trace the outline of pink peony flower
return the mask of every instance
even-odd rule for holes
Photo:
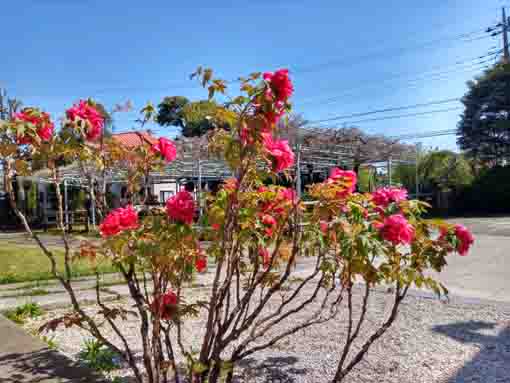
[[[138,226],[138,217],[137,213],[134,208],[130,205],[129,205],[124,208],[122,208],[116,209],[118,213],[121,228],[124,230],[132,229],[136,229]]]
[[[50,140],[53,134],[54,129],[54,125],[50,118],[49,114],[42,112],[38,112],[36,109],[27,108],[22,111],[14,115],[14,120],[20,122],[27,122],[33,124],[36,128],[37,134],[42,141],[46,141]],[[26,135],[21,137],[17,137],[18,144],[32,144],[34,140],[30,137]]]
[[[266,98],[270,97],[274,94],[275,98],[277,102],[286,102],[292,95],[294,89],[288,73],[288,69],[280,69],[275,72],[266,72],[263,74],[263,78],[269,85],[271,89],[271,93],[266,91]]]
[[[86,139],[90,141],[94,141],[100,138],[101,136],[104,124],[104,117],[95,107],[91,105],[88,101],[80,100],[78,104],[74,104],[71,108],[66,111],[66,115],[69,120],[75,122],[78,118],[87,122]]]
[[[355,191],[357,180],[357,176],[354,171],[346,170],[342,170],[338,168],[333,168],[330,173],[330,177],[325,182],[329,184],[334,183],[339,183],[346,188],[345,192],[340,193],[339,197],[345,197],[349,194],[353,193]]]
[[[135,229],[139,226],[137,213],[131,205],[129,205],[124,208],[119,208],[114,210],[109,214],[105,218],[99,227],[100,231],[102,237],[109,237],[117,234],[123,231]]]
[[[154,153],[158,153],[162,155],[168,163],[176,159],[177,153],[176,148],[174,144],[171,140],[162,137],[158,139],[158,143],[154,144],[151,149]]]
[[[464,226],[456,223],[455,228],[455,234],[458,240],[457,250],[460,255],[463,256],[467,255],[469,249],[474,242],[474,238],[470,231]]]
[[[99,227],[101,236],[105,238],[108,237],[115,235],[121,232],[120,223],[120,219],[118,215],[119,214],[114,214],[114,212],[113,212],[108,215],[105,218]]]
[[[397,203],[407,199],[408,193],[406,189],[393,187],[383,187],[378,189],[372,193],[372,198],[375,204],[379,206],[386,207],[393,202]]]
[[[151,306],[153,312],[158,312],[161,318],[165,320],[170,320],[175,313],[177,309],[178,299],[177,295],[171,290],[169,290],[160,297],[154,300]]]
[[[176,195],[172,197],[167,200],[166,207],[167,215],[172,219],[176,221],[188,224],[192,224],[195,210],[195,204],[192,196],[189,192],[185,191],[179,191]]]
[[[266,150],[273,159],[273,170],[276,172],[280,172],[290,167],[294,164],[294,154],[288,144],[288,140],[273,140],[273,137],[267,136],[264,141],[264,145]]]
[[[407,220],[402,214],[395,214],[385,218],[384,222],[380,228],[383,238],[391,242],[395,245],[402,244],[407,244],[411,243],[414,238],[415,232],[414,228]]]
[[[277,224],[277,223],[274,217],[268,214],[263,214],[261,218],[262,223],[265,227],[264,231],[265,231],[266,236],[271,237],[273,233],[274,229]]]
[[[195,266],[198,272],[200,273],[204,271],[207,267],[207,258],[205,255],[201,255],[196,259],[195,264]]]

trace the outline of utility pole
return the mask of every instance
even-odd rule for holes
[[[503,46],[503,53],[504,51],[503,59],[503,63],[505,64],[509,64],[510,62],[510,55],[508,43],[508,21],[506,17],[505,7],[502,7],[502,24]]]

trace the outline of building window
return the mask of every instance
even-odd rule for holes
[[[160,202],[166,203],[167,200],[172,196],[173,196],[174,192],[173,191],[161,190],[160,193]]]

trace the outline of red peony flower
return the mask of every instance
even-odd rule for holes
[[[30,108],[25,108],[24,110],[14,115],[14,120],[18,122],[25,122],[33,124],[36,128],[37,134],[42,141],[46,141],[50,140],[53,134],[54,129],[54,125],[50,118],[49,114]],[[17,137],[18,144],[33,144],[33,139],[27,135],[23,135],[25,136]]]
[[[455,234],[458,240],[457,250],[460,255],[463,256],[467,255],[468,250],[474,242],[474,238],[470,231],[464,226],[456,223],[455,228]]]
[[[138,217],[137,213],[134,208],[130,205],[129,205],[124,208],[121,208],[117,209],[120,223],[120,225],[123,230],[134,229],[138,228]]]
[[[393,187],[383,187],[378,189],[372,193],[372,198],[375,204],[379,206],[386,207],[393,202],[397,203],[407,199],[408,193],[406,189]]]
[[[269,85],[271,92],[266,92],[265,94],[266,98],[270,97],[274,94],[276,102],[286,102],[292,95],[294,89],[288,73],[288,69],[281,69],[274,72],[266,72],[263,74],[263,78]]]
[[[330,173],[330,177],[325,182],[329,184],[335,183],[339,183],[346,188],[344,192],[339,193],[338,197],[343,198],[355,191],[357,180],[357,176],[354,171],[346,170],[342,170],[338,168],[333,168]]]
[[[66,115],[69,120],[73,122],[79,119],[86,121],[87,125],[86,135],[86,139],[90,141],[94,141],[100,138],[101,136],[104,124],[104,116],[90,103],[88,101],[80,100],[78,104],[74,104],[71,108],[66,111]]]
[[[264,141],[264,145],[266,150],[273,159],[273,170],[276,172],[280,172],[294,165],[294,154],[288,144],[288,140],[273,140],[273,138],[267,135]]]
[[[114,212],[113,212],[108,215],[105,218],[99,227],[101,236],[104,237],[109,237],[117,234],[121,231],[120,226],[120,218],[118,214],[114,214]]]
[[[265,232],[268,237],[272,236],[274,228],[277,224],[277,223],[274,217],[268,214],[263,214],[261,218],[262,223],[265,227]]]
[[[172,290],[168,290],[167,292],[160,297],[155,299],[152,304],[151,308],[153,312],[158,312],[162,320],[170,320],[177,310],[178,298],[176,294]]]
[[[195,266],[198,272],[200,273],[207,269],[207,257],[203,254],[202,254],[196,259],[195,264]]]
[[[414,228],[407,220],[402,214],[395,214],[386,218],[380,229],[382,234],[383,238],[391,242],[395,245],[402,244],[407,244],[411,243],[414,238],[415,232]]]
[[[176,148],[173,142],[163,137],[162,137],[158,139],[158,143],[153,145],[151,149],[154,153],[158,153],[162,155],[168,163],[176,159],[177,153]]]
[[[123,208],[119,208],[114,210],[109,214],[105,218],[99,227],[100,231],[102,237],[106,238],[117,234],[121,232],[121,231],[130,230],[138,228],[138,217],[137,213],[131,205],[126,206],[128,207]]]
[[[176,221],[188,224],[192,224],[195,210],[195,204],[192,196],[189,192],[185,191],[179,191],[176,195],[172,197],[167,200],[166,207],[167,215],[172,219]]]

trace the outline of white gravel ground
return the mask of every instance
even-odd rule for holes
[[[344,381],[353,383],[370,382],[393,383],[442,382],[446,383],[475,382],[510,382],[510,304],[477,301],[470,302],[453,299],[448,303],[426,297],[410,294],[402,305],[399,317],[394,325],[371,349],[366,359]],[[345,316],[343,315],[334,321],[302,331],[269,350],[255,354],[236,370],[238,382],[313,383],[329,382],[334,373],[344,339],[346,328]],[[373,294],[369,304],[366,327],[362,333],[366,336],[381,322],[387,313],[391,295],[379,290]],[[75,359],[86,336],[82,330],[59,328],[53,336],[61,352]],[[186,344],[198,347],[203,317],[186,323],[184,334]],[[138,319],[119,322],[130,343],[137,350],[141,350],[137,335]],[[57,310],[26,324],[27,329],[32,330],[47,320],[62,314],[63,310]],[[114,373],[120,376],[128,375],[130,370],[124,369]],[[109,332],[109,336],[114,339],[113,333]],[[197,298],[200,293],[194,289]],[[299,315],[307,315],[308,311]]]

